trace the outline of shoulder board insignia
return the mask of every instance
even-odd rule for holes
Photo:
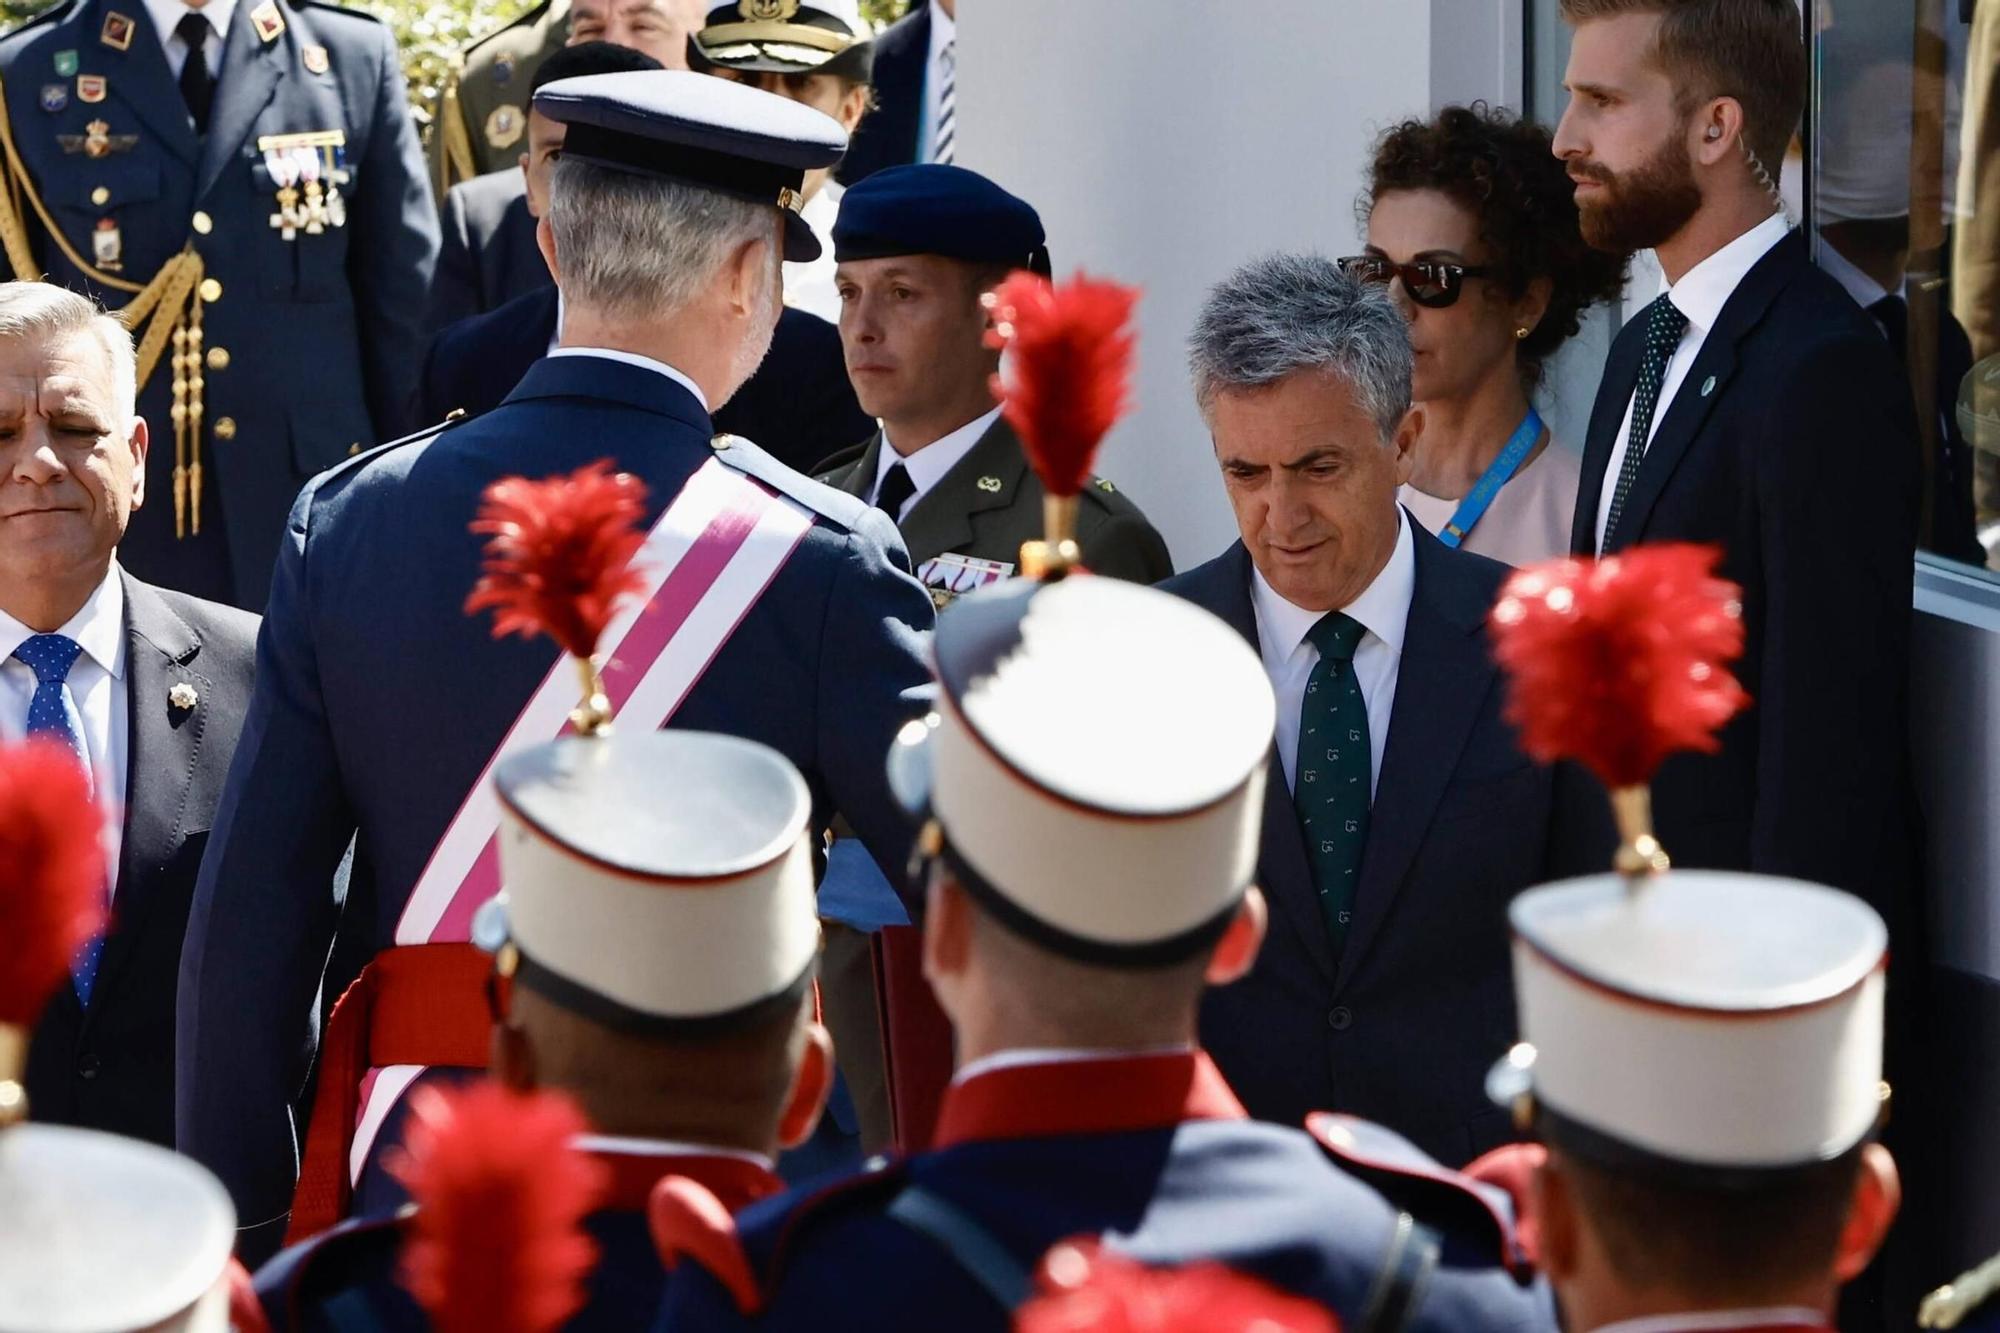
[[[128,50],[133,40],[135,32],[134,20],[128,16],[111,10],[105,16],[100,31],[100,42],[122,52]]]
[[[688,1258],[704,1269],[728,1290],[740,1313],[749,1318],[762,1312],[765,1300],[741,1243],[734,1217],[712,1192],[696,1181],[682,1176],[668,1176],[655,1184],[648,1201],[648,1226],[662,1265],[671,1270],[681,1258]]]
[[[274,40],[285,31],[286,25],[283,17],[273,0],[267,0],[251,11],[250,18],[256,32],[261,41],[268,43]]]
[[[1498,1246],[1498,1257],[1517,1278],[1525,1280],[1533,1275],[1533,1264],[1518,1235],[1513,1199],[1502,1189],[1445,1167],[1391,1130],[1356,1117],[1316,1111],[1307,1117],[1305,1129],[1340,1165],[1378,1187],[1392,1202],[1407,1208],[1411,1195],[1436,1201],[1439,1207],[1454,1207],[1457,1215],[1470,1215],[1486,1223]],[[1435,1221],[1436,1209],[1410,1209],[1422,1221]]]
[[[316,74],[327,74],[330,69],[330,60],[327,48],[321,45],[309,44],[301,47],[301,60],[307,71]]]

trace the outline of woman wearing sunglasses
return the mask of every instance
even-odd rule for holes
[[[1531,401],[1547,359],[1578,330],[1582,310],[1620,295],[1624,261],[1590,248],[1581,237],[1571,182],[1541,126],[1478,105],[1446,108],[1432,122],[1408,121],[1390,130],[1378,144],[1364,201],[1367,251],[1339,262],[1362,280],[1387,284],[1409,319],[1415,354],[1413,395],[1424,415],[1410,480],[1400,497],[1418,521],[1448,544],[1518,565],[1567,553],[1579,476],[1578,455],[1554,442]]]

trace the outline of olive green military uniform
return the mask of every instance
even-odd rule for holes
[[[515,166],[525,147],[529,91],[535,71],[545,56],[566,44],[570,0],[544,0],[504,27],[469,44],[461,51],[462,71],[446,83],[432,109],[433,122],[427,147],[432,182],[440,202],[451,185],[475,176]]]
[[[1014,575],[1022,544],[1042,538],[1044,489],[1028,464],[1015,434],[1001,417],[933,488],[913,502],[899,524],[913,566],[940,606],[979,583]],[[1077,535],[1085,566],[1095,573],[1141,583],[1155,583],[1173,573],[1165,542],[1137,506],[1109,482],[1094,476],[1084,489],[1077,520]],[[824,462],[819,480],[864,499],[872,498],[883,440],[879,432],[870,442]]]

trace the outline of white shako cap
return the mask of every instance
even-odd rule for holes
[[[475,941],[492,950],[510,944],[519,953],[513,978],[561,1004],[619,1030],[673,1032],[703,1025],[723,1025],[803,995],[818,950],[819,932],[809,835],[810,794],[798,770],[774,749],[743,739],[682,729],[557,740],[504,760],[494,774],[502,812],[499,849],[503,891],[475,922]]]
[[[947,865],[985,909],[1030,940],[1083,961],[1141,965],[1183,959],[1218,937],[1253,877],[1259,848],[1265,767],[1275,728],[1274,696],[1255,651],[1226,623],[1180,598],[1124,582],[1079,573],[1048,584],[1016,579],[955,600],[940,616],[932,645],[941,701],[933,718],[907,726],[890,753],[892,785],[903,804],[936,820]]]
[[[1506,1070],[1525,1074],[1545,1127],[1557,1142],[1588,1155],[1738,1173],[1798,1167],[1835,1158],[1871,1135],[1881,1119],[1883,1012],[1887,933],[1880,916],[1858,898],[1816,884],[1764,876],[1695,870],[1668,872],[1637,884],[1611,874],[1566,881],[1525,892],[1510,906],[1516,991],[1524,1043],[1495,1074],[1495,1093],[1503,1095]]]
[[[235,1216],[228,1194],[214,1176],[193,1161],[151,1144],[96,1131],[27,1123],[0,1130],[0,1333],[128,1333],[135,1329],[225,1333],[229,1326],[225,1273],[235,1240]]]

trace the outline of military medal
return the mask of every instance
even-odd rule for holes
[[[276,38],[285,31],[285,22],[276,4],[270,0],[266,0],[251,11],[250,19],[261,41],[268,43]]]
[[[330,62],[327,50],[323,45],[304,45],[301,50],[302,62],[307,71],[316,74],[326,74],[330,68]]]
[[[96,104],[104,101],[108,91],[108,82],[105,76],[97,75],[79,75],[76,82],[77,100],[87,104]]]
[[[54,71],[58,78],[68,79],[76,74],[79,66],[78,53],[75,49],[65,49],[55,53],[53,61]]]
[[[502,103],[489,114],[484,127],[485,136],[491,147],[501,150],[511,147],[521,139],[526,127],[525,117],[518,107]]]
[[[69,94],[67,86],[59,83],[44,85],[41,90],[40,105],[45,112],[56,113],[65,109],[68,104]]]
[[[1011,563],[986,560],[954,553],[945,553],[923,563],[917,571],[917,578],[925,587],[936,609],[941,610],[958,597],[1011,576],[1015,567]]]
[[[117,224],[112,218],[104,217],[98,220],[95,230],[92,234],[93,250],[96,266],[107,272],[119,272],[122,268],[122,234]]]
[[[257,144],[276,188],[278,211],[270,216],[269,223],[287,241],[294,240],[300,231],[310,235],[322,234],[328,228],[345,226],[345,201],[338,188],[351,177],[345,166],[344,132],[334,130],[260,137]]]
[[[134,19],[113,10],[105,15],[100,32],[100,42],[122,52],[129,49],[135,33]]]
[[[276,185],[277,212],[269,216],[269,226],[279,229],[283,240],[292,241],[305,224],[305,218],[299,207],[300,195],[296,185],[300,172],[297,164],[288,152],[268,149],[264,155],[267,169]]]

